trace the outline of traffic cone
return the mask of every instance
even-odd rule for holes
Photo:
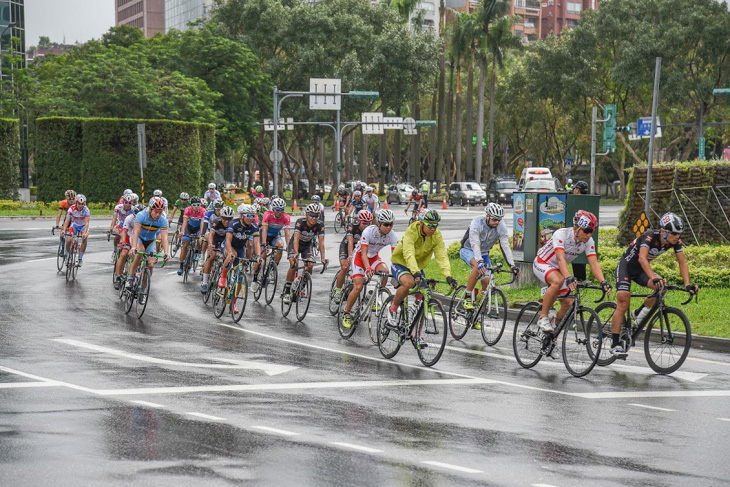
[[[296,199],[293,200],[292,211],[297,211],[298,209],[298,207]]]
[[[467,200],[466,211],[469,212],[470,210],[470,204]]]
[[[335,212],[338,212],[340,208],[340,204],[339,199],[336,199],[334,209]]]
[[[384,201],[383,208],[384,209],[388,210],[388,206],[387,197]]]
[[[443,197],[442,209],[445,210],[447,209],[447,203],[446,196]]]

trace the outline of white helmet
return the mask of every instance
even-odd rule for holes
[[[377,222],[380,223],[393,223],[395,219],[394,213],[391,210],[387,209],[382,209],[378,212],[377,217]]]
[[[276,198],[272,200],[271,205],[272,209],[277,210],[277,209],[282,211],[286,208],[286,204],[284,200],[281,198]]]
[[[259,213],[261,207],[260,204],[256,203],[252,204],[254,205],[251,205],[254,210],[254,213]]]
[[[132,194],[132,190],[130,189],[125,189],[123,193],[124,196],[126,196],[130,194]]]
[[[305,207],[305,213],[315,213],[319,214],[320,213],[320,209],[319,204],[311,203]]]
[[[136,193],[131,193],[127,198],[130,202],[131,204],[135,205],[138,203],[139,197]]]
[[[211,182],[210,184],[209,182],[208,188],[210,189],[214,189],[212,190],[216,189],[216,187],[215,183]]]
[[[491,202],[485,208],[485,212],[487,216],[496,219],[501,220],[504,216],[504,211],[501,205],[497,203]]]
[[[153,193],[153,196],[157,197],[161,197],[163,193],[162,192],[160,189],[155,189]]]
[[[183,200],[188,200],[190,198],[188,193],[186,192],[181,192],[179,196],[180,199]]]
[[[374,191],[374,188],[371,186],[367,186],[365,189],[366,192],[370,192]]]
[[[234,216],[234,210],[230,207],[226,206],[221,209],[220,216],[222,218],[233,218]]]
[[[362,196],[362,193],[358,190],[357,190],[353,192],[353,197],[358,197]]]

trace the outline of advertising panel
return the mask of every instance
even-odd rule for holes
[[[538,249],[551,239],[554,231],[565,226],[566,214],[566,194],[540,194],[538,202]]]
[[[525,219],[525,193],[514,193],[513,198],[513,239],[512,248],[514,259],[517,261],[524,261],[524,241]]]

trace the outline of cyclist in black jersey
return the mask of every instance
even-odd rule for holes
[[[630,304],[630,289],[632,281],[653,290],[666,284],[665,280],[652,269],[650,262],[671,248],[674,252],[679,266],[680,274],[688,292],[694,294],[699,292],[699,288],[690,282],[689,269],[682,249],[681,236],[684,226],[683,222],[680,217],[670,211],[661,217],[659,230],[650,230],[638,237],[631,243],[622,256],[616,269],[616,302],[617,306],[612,318],[611,328],[612,338],[612,346],[611,353],[620,356],[626,356],[625,351],[619,342],[622,323],[624,315]],[[642,306],[632,313],[632,317],[637,325],[641,322],[650,311],[656,300],[652,299],[645,299]]]
[[[324,229],[324,225],[319,219],[319,206],[315,204],[310,204],[305,207],[305,217],[298,219],[295,224],[294,231],[287,248],[290,265],[287,275],[283,293],[283,299],[288,300],[292,282],[295,276],[297,269],[297,253],[303,259],[312,258],[312,242],[317,238],[320,251],[321,263],[325,264]],[[308,272],[312,272],[312,264],[307,264]]]
[[[339,252],[339,256],[341,267],[337,277],[335,296],[335,302],[339,303],[341,298],[342,288],[350,265],[350,261],[354,249],[361,237],[362,233],[373,221],[373,214],[368,210],[361,210],[358,215],[358,222],[348,225],[345,235],[340,245]]]
[[[341,208],[345,208],[349,204],[350,198],[350,192],[346,189],[344,185],[340,185],[335,195],[336,202],[339,202]]]
[[[366,203],[362,198],[362,193],[359,191],[354,191],[353,195],[345,209],[348,216],[356,217],[361,210],[366,207]]]

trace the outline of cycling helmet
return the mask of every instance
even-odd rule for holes
[[[186,192],[181,192],[179,196],[179,199],[182,200],[187,200],[190,198],[188,193]]]
[[[257,185],[255,188],[256,192],[261,193],[263,191],[263,187],[261,185]]]
[[[353,197],[358,197],[362,196],[362,193],[359,191],[357,190],[353,192]]]
[[[343,185],[339,185],[338,187],[338,191],[343,191],[345,190],[345,186]]]
[[[225,204],[222,200],[218,199],[213,203],[213,209],[222,209],[225,205]]]
[[[70,189],[66,191],[65,194],[66,199],[74,199],[75,201],[76,194],[77,193],[73,190]]]
[[[201,198],[198,196],[193,196],[190,201],[192,207],[198,207],[202,205]]]
[[[77,194],[74,201],[77,203],[85,204],[87,202],[87,198],[82,194]]]
[[[254,213],[258,214],[260,212],[261,206],[257,203],[253,203],[255,204],[251,205],[254,211]]]
[[[252,205],[248,204],[243,204],[238,207],[238,213],[242,215],[252,214],[256,213],[254,208]]]
[[[271,199],[272,201],[276,199],[280,198],[280,196],[276,194],[275,194],[271,196]]]
[[[131,204],[135,205],[137,204],[139,200],[139,196],[135,193],[133,193],[127,197],[130,200]]]
[[[418,196],[419,192],[417,190],[413,190],[411,194],[411,196],[415,197]]]
[[[314,202],[316,201],[317,202],[321,201],[321,197],[320,196],[315,194],[315,195],[312,196],[311,201]]]
[[[305,213],[315,213],[319,214],[320,213],[320,209],[319,204],[311,203],[305,207]]]
[[[285,201],[281,198],[276,198],[272,200],[271,204],[274,211],[284,211],[286,206],[286,205]]]
[[[208,188],[215,191],[216,187],[215,183],[209,183]]]
[[[220,216],[221,218],[225,218],[230,219],[234,217],[234,211],[231,207],[225,206],[221,209]]]
[[[485,208],[485,212],[487,216],[494,219],[501,220],[504,216],[504,211],[501,205],[497,203],[491,202]]]
[[[139,213],[143,211],[145,208],[146,207],[142,204],[138,204],[134,207],[135,213]]]
[[[432,209],[427,211],[425,215],[423,217],[422,221],[426,223],[439,223],[441,219],[441,217],[439,213],[435,210]]]
[[[123,193],[123,195],[127,195],[132,194],[132,190],[130,189],[125,189]]]
[[[567,183],[568,184],[572,184],[573,182],[572,178],[568,178]]]
[[[260,207],[263,203],[263,199],[264,198],[259,197],[255,198],[254,203],[259,205]]]
[[[580,193],[583,194],[587,194],[589,189],[589,188],[588,184],[584,181],[581,181],[583,180],[577,182],[573,187],[579,189]]]
[[[360,223],[368,224],[372,223],[373,219],[373,214],[368,210],[361,210],[358,214],[358,219]]]
[[[150,199],[149,204],[149,208],[152,210],[164,210],[164,203],[162,199],[158,197],[154,197]]]
[[[162,197],[162,191],[159,189],[155,189],[153,193],[153,196],[158,197]]]
[[[661,217],[660,222],[660,227],[664,230],[674,233],[683,233],[684,225],[682,220],[679,216],[672,212],[667,212]]]
[[[581,228],[588,232],[592,232],[596,228],[597,224],[597,220],[596,216],[592,213],[584,210],[580,210],[573,216],[573,224],[579,228]]]
[[[373,192],[374,190],[375,189],[371,186],[368,186],[365,188],[366,192]]]
[[[393,223],[395,219],[394,213],[391,210],[387,209],[382,209],[378,212],[377,217],[377,222],[380,223]]]
[[[264,207],[268,207],[270,204],[271,200],[269,198],[265,197],[263,199],[262,206]]]
[[[131,195],[123,195],[121,198],[121,204],[124,205],[131,205],[132,203],[131,199]]]

